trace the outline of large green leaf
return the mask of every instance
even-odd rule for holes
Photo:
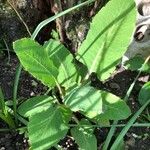
[[[59,107],[51,107],[51,108],[41,112],[34,115],[29,118],[28,128],[29,136],[29,141],[31,145],[31,149],[36,150],[46,150],[58,143],[60,139],[62,139],[66,134],[68,130],[68,126],[63,122],[63,119]]]
[[[82,150],[97,150],[97,141],[95,135],[93,134],[94,128],[90,127],[91,123],[90,125],[89,121],[85,120],[81,120],[79,124],[80,125],[71,129],[71,133],[75,140],[79,146],[79,149]]]
[[[22,39],[17,41],[13,43],[13,47],[21,63],[25,69],[26,70],[30,72],[33,76],[42,81],[42,83],[50,87],[55,85],[56,83],[56,79],[58,74],[58,70],[57,69],[54,65],[52,61],[49,59],[48,55],[44,49],[43,47],[33,40],[29,38],[24,38]]]
[[[126,103],[118,97],[108,92],[98,90],[88,85],[83,86],[77,87],[76,87],[65,97],[64,102],[72,111],[79,111],[83,113],[85,115],[90,118],[99,117],[97,116],[102,115],[101,117],[108,119],[115,120],[123,119],[127,118],[130,114],[130,110]]]
[[[85,41],[82,44],[78,51],[78,60],[87,65],[89,72],[89,74],[93,72],[97,72],[102,81],[103,80],[107,79],[115,68],[115,66],[120,60],[120,59],[124,53],[126,51],[130,41],[131,37],[135,24],[136,16],[134,4],[134,0],[111,0],[111,1],[107,3],[105,7],[103,7],[93,19],[87,36]],[[87,74],[86,78],[89,76]]]
[[[74,65],[73,62],[73,57],[71,53],[59,42],[51,39],[52,40],[47,41],[44,46],[46,50],[48,53],[49,58],[53,61],[54,65],[58,68],[59,74],[57,78],[58,82],[60,83],[67,88],[71,86],[70,85],[74,82],[76,82],[75,78],[76,74],[76,70]]]
[[[143,105],[150,99],[150,81],[145,84],[144,85],[140,91],[138,98],[138,100],[142,106]]]
[[[27,100],[21,104],[18,108],[18,113],[23,116],[25,117],[29,117],[35,114],[43,111],[46,110],[51,107],[53,99],[52,97],[46,96],[36,96],[38,97],[34,97]]]

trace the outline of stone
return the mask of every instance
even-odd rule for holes
[[[150,0],[135,0],[137,9],[137,18],[135,30],[132,37],[130,44],[124,56],[123,57],[122,62],[123,64],[128,60],[133,57],[137,55],[139,55],[145,59],[150,55]]]

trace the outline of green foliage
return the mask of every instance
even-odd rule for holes
[[[0,107],[3,113],[7,113],[4,111],[6,110],[5,105],[4,97],[1,87],[0,88]]]
[[[15,128],[15,124],[13,119],[12,118],[12,117],[8,111],[7,107],[5,103],[4,97],[1,87],[0,88],[0,119],[1,119],[6,123],[8,124],[10,128]]]
[[[146,82],[140,91],[138,98],[138,100],[141,105],[144,105],[150,98],[150,82],[147,82],[147,84]]]
[[[80,121],[77,127],[75,127],[71,129],[71,133],[75,140],[78,145],[79,145],[80,149],[81,150],[97,150],[97,141],[95,135],[93,134],[94,130],[90,125],[91,125],[89,121],[88,120],[84,120],[84,119]]]
[[[29,117],[37,113],[39,113],[50,108],[53,98],[52,98],[48,96],[38,96],[31,98],[22,103],[18,108],[18,113],[23,116],[25,117]]]
[[[90,75],[93,71],[97,73],[101,80],[103,80],[107,79],[114,70],[116,65],[120,60],[120,59],[126,50],[129,44],[131,35],[135,25],[135,16],[134,1],[132,0],[112,0],[105,6],[107,7],[103,7],[101,11],[94,17],[90,27],[90,29],[87,36],[85,41],[82,44],[78,51],[78,59],[88,67],[89,73]],[[89,76],[88,74],[86,78]]]
[[[106,91],[96,89],[88,84],[78,81],[78,75],[85,74],[85,79],[89,78],[90,73],[96,72],[102,80],[104,80],[109,77],[128,45],[133,31],[135,20],[134,0],[128,0],[124,1],[118,0],[111,0],[93,19],[90,29],[86,39],[81,46],[78,52],[77,59],[83,63],[88,70],[88,74],[84,72],[78,72],[82,69],[87,70],[82,68],[78,69],[78,63],[74,64],[74,58],[62,44],[55,40],[49,40],[42,46],[33,40],[42,26],[37,29],[32,36],[32,39],[28,38],[24,38],[16,41],[13,45],[15,51],[24,69],[26,70],[45,85],[51,88],[52,90],[51,96],[39,96],[31,98],[21,104],[17,111],[22,117],[30,119],[27,125],[29,140],[32,149],[48,149],[51,147],[56,145],[67,133],[70,128],[70,121],[76,122],[75,127],[71,128],[71,133],[79,146],[79,148],[84,150],[97,149],[97,144],[96,139],[93,133],[94,129],[89,121],[98,122],[104,124],[109,124],[109,120],[118,120],[125,119],[130,116],[130,110],[126,103],[118,97]],[[80,121],[76,118],[75,113],[78,112],[82,114],[83,118],[89,118],[90,121],[84,119]],[[44,24],[48,24],[49,20],[45,20]],[[86,83],[90,80],[85,80]],[[55,18],[51,18],[52,21]]]
[[[44,46],[39,45],[38,43],[33,40],[25,38],[24,39],[16,41],[14,44],[14,49],[24,68],[28,71],[35,77],[40,80],[46,85],[50,87],[51,87],[59,83],[67,88],[69,87],[71,83],[75,82],[75,80],[76,72],[75,67],[72,62],[73,61],[73,57],[69,52],[63,45],[58,42],[54,40],[49,40],[51,41],[46,42]]]
[[[62,105],[59,106],[53,105],[54,99],[48,96],[37,96],[39,97],[34,97],[29,99],[20,105],[18,109],[18,113],[23,116],[29,118],[29,122],[27,126],[28,128],[29,133],[28,133],[31,144],[33,149],[39,149],[37,148],[43,149],[47,149],[47,148],[55,145],[60,139],[64,137],[68,130],[68,128],[67,124],[70,120],[72,115],[72,113],[69,109]]]
[[[52,146],[53,146],[59,142],[59,140],[63,138],[66,134],[68,130],[68,126],[64,123],[61,112],[59,107],[53,107],[52,104],[50,108],[46,110],[41,112],[42,113],[37,113],[34,115],[32,115],[29,119],[28,129],[29,133],[29,139],[31,143],[31,148],[35,150],[36,150],[43,149],[41,150],[47,149]]]
[[[133,115],[126,125],[122,130],[118,136],[117,137],[110,149],[110,150],[114,150],[118,149],[118,148],[121,143],[123,139],[123,138],[127,132],[136,120],[143,111],[150,103],[150,99],[148,100],[147,101],[134,115]]]
[[[58,83],[59,83],[66,88],[69,88],[72,83],[76,81],[76,71],[75,67],[73,63],[73,57],[71,53],[70,53],[68,49],[67,49],[59,42],[51,39],[50,41],[49,39],[49,41],[45,43],[44,47],[46,51],[47,52],[50,59],[51,60],[52,60],[54,64],[57,68],[59,71],[58,78],[57,76]]]
[[[139,56],[136,56],[132,58],[125,63],[126,68],[132,70],[130,71],[140,70],[140,69],[144,63],[145,62],[143,58]],[[150,73],[150,63],[148,62],[144,67],[142,71],[145,72]]]
[[[124,119],[127,118],[130,114],[130,110],[124,101],[123,101],[118,97],[108,92],[102,91],[100,91],[88,85],[83,86],[77,87],[76,87],[65,97],[64,102],[71,110],[76,112],[79,111],[85,115],[90,118],[98,117],[99,115],[105,117],[106,121],[107,119],[114,120]]]
[[[102,103],[101,94],[99,91],[92,87],[88,85],[84,85],[86,86],[80,86],[75,88],[71,91],[69,93],[64,99],[65,106],[66,104],[71,110],[75,112],[79,111],[84,113],[87,116],[91,118],[92,118],[98,115],[99,114],[103,113],[102,107]]]
[[[24,38],[24,39],[19,40],[14,43],[13,46],[14,49],[20,61],[25,69],[26,70],[30,72],[33,76],[42,81],[42,83],[50,87],[56,85],[56,79],[58,74],[58,70],[57,69],[54,65],[53,63],[49,58],[47,53],[44,49],[43,47],[33,40],[28,38]]]

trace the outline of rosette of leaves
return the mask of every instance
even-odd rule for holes
[[[61,105],[54,96],[40,96],[29,99],[20,105],[17,112],[22,116],[30,119],[27,125],[30,145],[32,149],[47,149],[57,144],[67,133],[70,127],[70,121],[74,120],[73,113],[79,112],[83,115],[87,117],[90,121],[81,120],[71,130],[72,135],[81,149],[87,149],[87,143],[95,149],[97,149],[95,136],[90,128],[85,128],[93,125],[89,122],[92,121],[102,123],[109,123],[109,120],[113,120],[126,119],[131,113],[129,108],[125,102],[118,97],[108,92],[96,89],[87,84],[78,83],[76,77],[79,75],[73,63],[73,57],[65,47],[60,42],[53,40],[46,42],[43,46],[29,38],[25,38],[16,41],[13,46],[16,53],[24,69],[31,74],[45,85],[52,89],[57,86],[60,92],[62,86],[65,87],[65,91],[62,97],[62,103]],[[77,59],[83,63],[88,69],[88,73],[85,73],[84,79],[88,79],[91,72],[96,72],[101,79],[104,80],[109,77],[110,73],[114,70],[115,66],[119,61],[121,57],[126,50],[129,44],[135,22],[135,15],[134,0],[112,0],[103,8],[101,9],[93,19],[91,25],[89,32],[85,40],[79,49]]]

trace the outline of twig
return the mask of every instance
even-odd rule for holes
[[[29,35],[31,36],[31,33],[27,25],[21,16],[13,5],[9,0],[6,1],[9,3],[9,4],[14,10],[21,21],[25,27]]]

